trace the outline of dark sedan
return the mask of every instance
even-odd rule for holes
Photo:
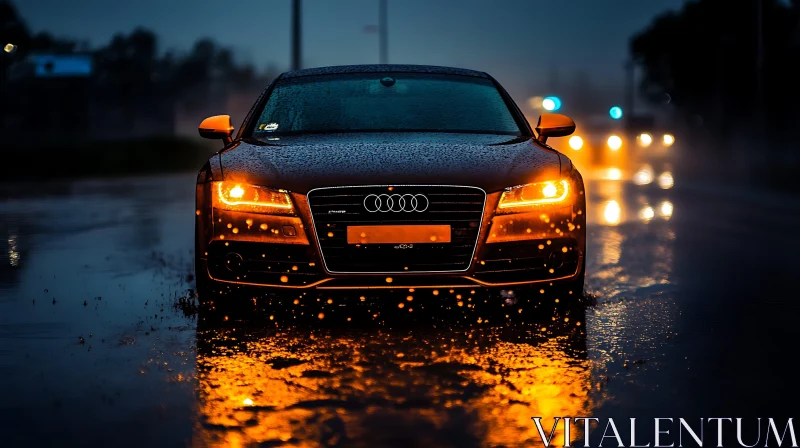
[[[368,65],[301,70],[282,74],[260,96],[236,134],[227,114],[208,118],[199,126],[201,136],[224,140],[225,147],[209,159],[198,175],[196,210],[196,270],[200,299],[215,296],[205,292],[249,286],[286,289],[435,288],[495,287],[515,290],[537,284],[567,287],[576,297],[582,293],[585,265],[585,199],[583,179],[567,157],[546,144],[547,138],[570,135],[576,127],[571,119],[560,114],[542,114],[534,132],[506,91],[487,73],[442,67],[394,65]]]

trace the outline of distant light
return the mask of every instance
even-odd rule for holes
[[[546,110],[551,111],[555,111],[560,110],[562,103],[559,97],[553,96],[548,96],[542,100],[542,107]]]
[[[619,136],[613,135],[608,138],[607,143],[610,149],[615,151],[620,149],[622,145],[622,140]]]
[[[93,60],[91,56],[87,54],[32,54],[29,59],[34,68],[34,76],[47,78],[56,77],[87,77],[91,75],[93,71]]]
[[[661,216],[668,218],[672,216],[673,212],[673,204],[669,201],[665,201],[661,203],[660,208]]]
[[[672,188],[674,184],[674,180],[672,174],[669,172],[664,172],[659,176],[658,180],[659,186],[663,189],[668,189]]]
[[[654,174],[652,168],[645,166],[633,175],[633,180],[636,185],[646,185],[652,183]]]
[[[651,145],[652,141],[652,135],[645,133],[640,134],[638,137],[639,142],[642,147],[648,147]]]
[[[673,135],[669,134],[665,134],[663,137],[663,144],[666,146],[671,146],[674,142],[675,140]]]
[[[615,106],[610,108],[609,113],[612,119],[616,120],[620,119],[623,115],[623,113],[622,108],[618,106]]]
[[[622,177],[622,173],[620,169],[615,167],[613,167],[608,169],[607,174],[607,179],[612,180],[620,180]]]
[[[579,150],[581,149],[583,145],[583,141],[581,137],[577,136],[572,136],[569,140],[568,142],[570,147],[574,150]]]
[[[603,215],[606,223],[614,225],[620,223],[621,210],[620,206],[618,202],[612,200],[607,203],[604,209]]]
[[[529,98],[528,103],[529,107],[534,110],[538,109],[543,108],[543,102],[544,98],[541,96],[536,96]]]
[[[639,213],[639,216],[643,221],[648,222],[653,219],[654,215],[655,217],[655,212],[653,208],[649,206],[645,206]]]
[[[4,51],[9,54],[15,52],[17,48],[17,46],[11,43],[7,43],[4,47]]]

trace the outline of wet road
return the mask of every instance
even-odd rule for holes
[[[0,384],[0,446],[386,446],[531,446],[539,441],[531,416],[666,417],[792,417],[800,394],[796,366],[799,315],[796,254],[800,248],[800,200],[677,181],[673,189],[606,180],[589,181],[587,288],[597,303],[579,312],[525,316],[486,311],[481,291],[459,298],[444,291],[438,298],[405,291],[369,298],[359,307],[339,307],[339,297],[297,296],[307,304],[304,321],[276,313],[200,326],[187,295],[192,273],[193,175],[154,178],[0,186],[6,200],[0,203]]]

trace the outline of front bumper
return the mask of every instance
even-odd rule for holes
[[[208,192],[201,192],[205,185],[198,185],[197,268],[205,270],[209,278],[219,282],[283,289],[336,289],[457,288],[498,287],[569,281],[579,277],[585,255],[585,199],[582,192],[572,205],[555,208],[542,208],[541,212],[510,215],[494,215],[500,193],[486,194],[485,207],[473,257],[468,269],[454,272],[333,273],[327,270],[323,261],[305,195],[292,194],[299,217],[277,216],[213,209],[202,199]]]

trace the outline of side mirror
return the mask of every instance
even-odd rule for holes
[[[535,129],[538,135],[536,139],[542,143],[546,143],[548,137],[561,137],[571,135],[575,130],[576,126],[573,120],[566,115],[545,113],[545,114],[540,115],[537,125]]]
[[[209,139],[222,139],[227,144],[231,142],[232,140],[231,136],[234,130],[234,128],[231,123],[230,115],[218,115],[216,116],[208,117],[202,121],[198,128],[200,136]]]

